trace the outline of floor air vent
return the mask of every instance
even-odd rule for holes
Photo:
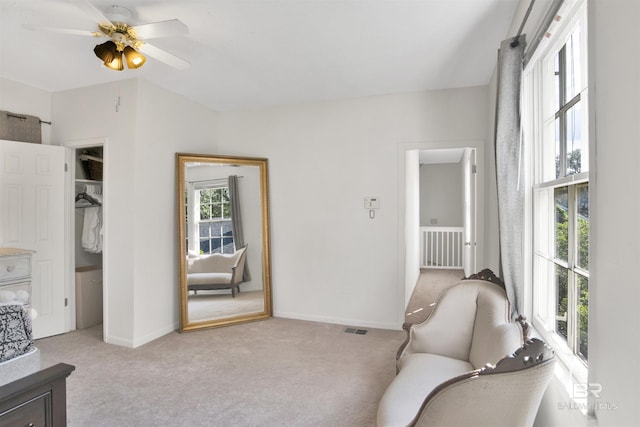
[[[347,333],[351,333],[355,334],[364,335],[367,333],[367,330],[361,329],[350,328],[346,328],[344,332]]]

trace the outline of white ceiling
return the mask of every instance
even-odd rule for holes
[[[176,70],[152,58],[140,69],[117,72],[105,68],[91,50],[105,39],[27,30],[22,24],[96,30],[96,23],[71,1],[33,0],[12,1],[0,0],[0,76],[52,92],[136,77],[140,77],[218,111],[226,111],[384,94],[483,85],[487,84],[494,69],[499,42],[506,37],[519,1],[515,0],[170,0],[89,0],[105,13],[114,2],[133,11],[132,25],[177,18],[186,24],[191,32],[185,36],[150,40],[153,44],[189,61],[192,67],[185,71]]]

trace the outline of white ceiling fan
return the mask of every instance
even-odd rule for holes
[[[187,26],[180,20],[176,19],[132,26],[129,23],[133,15],[129,9],[116,5],[110,6],[105,16],[100,10],[86,0],[71,0],[75,5],[94,19],[97,24],[97,29],[92,31],[42,26],[23,25],[26,29],[53,32],[66,34],[110,38],[107,42],[95,46],[94,52],[103,62],[106,67],[114,70],[121,71],[126,63],[129,68],[140,68],[146,60],[145,55],[152,57],[176,69],[183,70],[191,67],[189,62],[151,44],[146,40],[155,38],[185,35],[189,33]]]

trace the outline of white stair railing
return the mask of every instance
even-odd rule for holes
[[[463,252],[464,246],[463,237],[464,227],[420,227],[421,249],[420,260],[422,268],[459,269],[463,269]]]

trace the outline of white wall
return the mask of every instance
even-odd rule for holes
[[[176,329],[178,320],[177,253],[175,199],[175,151],[215,153],[215,138],[216,114],[188,100],[144,81],[128,80],[120,82],[56,93],[53,97],[54,127],[53,139],[57,143],[103,137],[107,139],[105,151],[105,179],[104,196],[105,228],[104,262],[106,295],[105,328],[105,341],[135,347]]]
[[[39,117],[43,121],[51,122],[51,93],[20,83],[0,78],[0,110],[8,111],[13,113],[30,115]],[[42,124],[42,144],[50,144],[51,138],[51,126],[47,124]]]
[[[459,227],[463,226],[463,197],[464,193],[462,168],[460,163],[448,163],[446,164],[423,164],[420,168],[420,226],[426,226]],[[436,222],[432,223],[433,218]]]
[[[143,81],[131,80],[53,94],[53,141],[57,143],[106,137],[105,203],[106,227],[105,248],[106,312],[105,337],[106,341],[135,347],[175,328],[178,308],[174,192],[174,153],[178,151],[269,157],[271,202],[274,303],[276,315],[376,327],[399,328],[403,320],[405,243],[398,231],[404,224],[404,167],[400,157],[412,145],[467,146],[459,141],[480,140],[486,133],[486,89],[481,87],[464,89],[374,97],[327,103],[224,114],[217,131],[217,114]],[[381,208],[371,220],[364,206],[365,195],[381,198]]]
[[[173,330],[178,327],[178,285],[177,240],[175,152],[211,153],[216,151],[215,133],[217,114],[181,96],[174,94],[141,79],[139,83],[135,154],[135,194],[134,207],[135,259],[134,278],[135,282],[134,333],[134,346],[141,345]]]
[[[399,232],[400,222],[404,223],[405,206],[399,183],[405,176],[399,165],[404,161],[404,144],[437,141],[442,145],[459,145],[460,140],[483,140],[487,132],[486,106],[488,101],[485,87],[383,96],[306,105],[222,114],[220,120],[219,147],[223,154],[250,155],[268,157],[270,162],[274,311],[277,316],[386,328],[399,328],[403,320],[404,282],[404,240]],[[378,196],[382,202],[373,220],[364,206],[364,196]]]
[[[640,158],[640,60],[637,44],[640,40],[640,2],[633,0],[589,0],[589,82],[590,138],[595,147],[591,171],[591,239],[589,339],[589,381],[602,384],[601,402],[610,402],[618,405],[616,410],[596,410],[600,426],[640,425],[640,371],[635,368],[640,350],[640,342],[635,335],[639,325],[637,314],[640,297],[637,275],[637,268],[640,257],[640,195],[637,165]]]
[[[97,138],[108,138],[107,146],[104,150],[105,168],[103,172],[104,185],[103,190],[103,217],[105,217],[105,235],[103,249],[105,298],[104,325],[106,341],[126,345],[132,345],[133,333],[133,284],[134,256],[132,240],[134,225],[131,220],[135,196],[132,190],[134,181],[133,148],[135,139],[137,88],[137,81],[131,80],[119,83],[103,85],[56,93],[52,97],[52,142],[57,145],[64,145],[67,141]],[[116,112],[118,96],[120,97],[120,104]]]

